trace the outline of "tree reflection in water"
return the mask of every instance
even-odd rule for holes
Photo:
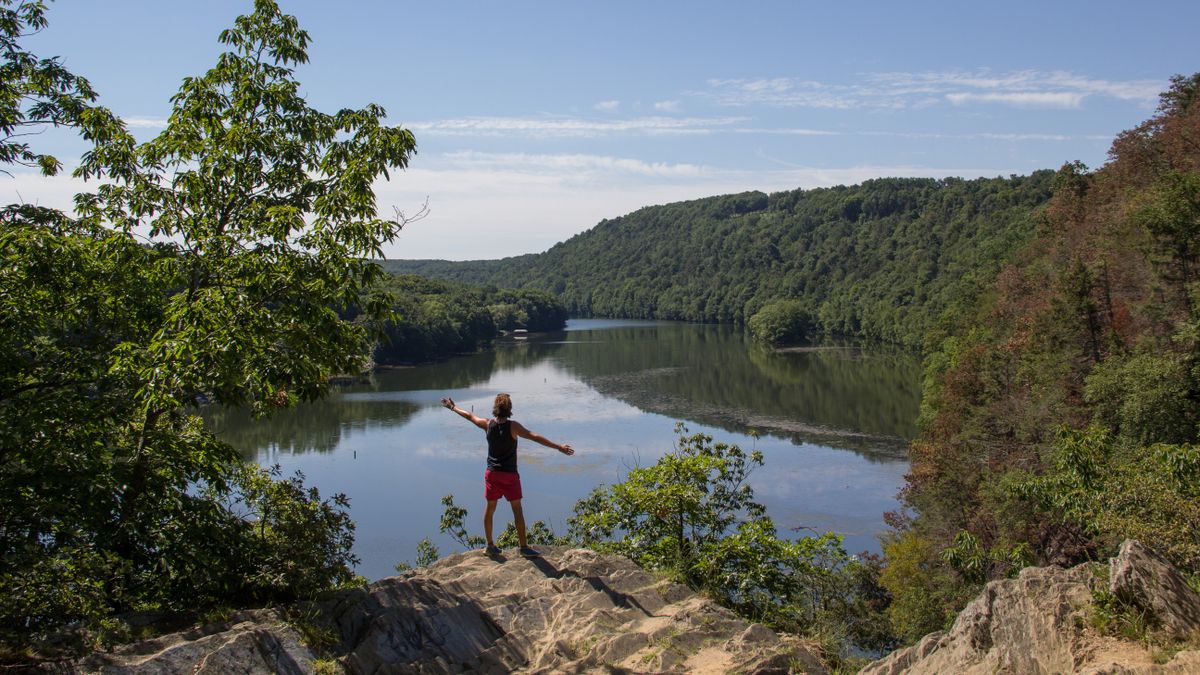
[[[892,348],[833,342],[783,352],[765,349],[731,326],[658,323],[643,325],[550,333],[439,363],[376,373],[369,381],[336,388],[327,399],[280,412],[267,419],[253,420],[247,411],[206,408],[202,413],[211,428],[249,457],[270,451],[290,453],[328,452],[357,430],[403,426],[423,408],[435,406],[440,392],[467,389],[490,381],[497,372],[526,370],[549,360],[599,393],[644,411],[742,434],[755,431],[805,443],[850,450],[875,460],[892,461],[903,458],[906,443],[914,434],[919,401],[920,363],[916,354]]]

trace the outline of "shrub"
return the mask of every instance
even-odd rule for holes
[[[747,325],[751,335],[756,339],[771,345],[780,345],[806,341],[817,329],[816,321],[804,302],[799,300],[780,300],[767,304],[750,318]]]
[[[793,540],[781,538],[763,506],[755,501],[748,479],[753,469],[763,465],[761,452],[745,452],[735,445],[716,443],[706,434],[687,434],[683,426],[676,448],[651,466],[634,468],[621,483],[600,487],[578,502],[569,520],[569,538],[597,549],[626,555],[645,567],[666,572],[676,580],[707,593],[748,618],[788,630],[836,635],[841,640],[872,649],[892,642],[890,636],[870,617],[880,608],[881,590],[874,582],[874,570],[843,550],[841,538],[831,533]]]

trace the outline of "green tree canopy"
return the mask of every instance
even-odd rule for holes
[[[181,84],[165,131],[139,146],[113,115],[90,104],[95,97],[84,81],[19,49],[22,35],[45,24],[41,2],[4,3],[0,26],[7,62],[0,99],[6,163],[34,163],[51,173],[59,163],[12,139],[18,125],[33,122],[76,124],[94,144],[74,174],[107,181],[93,193],[77,196],[76,219],[45,209],[9,206],[0,219],[0,532],[0,617],[7,641],[32,641],[64,622],[135,608],[186,608],[229,599],[292,597],[350,579],[352,527],[340,495],[328,502],[296,480],[268,482],[204,429],[192,406],[202,397],[223,405],[250,404],[259,413],[324,394],[330,375],[360,369],[370,356],[379,323],[390,314],[387,298],[365,296],[384,273],[370,261],[405,223],[377,217],[372,181],[406,165],[416,146],[410,131],[384,125],[384,110],[374,105],[327,114],[313,109],[302,99],[292,68],[307,60],[308,35],[271,0],[256,0],[254,10],[219,36],[226,48],[214,68]]]

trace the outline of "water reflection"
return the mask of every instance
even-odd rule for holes
[[[777,353],[748,340],[742,331],[728,326],[667,325],[571,332],[565,343],[530,345],[528,350],[551,357],[557,350],[566,369],[601,392],[647,411],[742,433],[755,430],[791,439],[795,443],[812,443],[890,458],[903,457],[906,443],[914,434],[919,398],[919,361],[912,353],[882,348],[865,351],[850,344],[827,344]]]
[[[206,408],[202,413],[208,427],[224,440],[251,458],[263,453],[272,454],[280,453],[299,454],[310,452],[330,452],[356,433],[376,428],[399,427],[405,425],[424,405],[399,397],[362,398],[355,395],[364,391],[377,392],[376,385],[343,387],[334,395],[322,401],[300,404],[294,408],[276,413],[270,417],[255,420],[247,409]]]
[[[451,394],[460,405],[486,415],[497,391],[513,393],[516,419],[553,440],[572,443],[578,453],[570,459],[531,443],[521,445],[521,470],[529,519],[544,519],[561,531],[574,503],[597,485],[621,480],[630,466],[651,464],[672,447],[676,419],[723,441],[763,450],[767,466],[751,478],[752,485],[780,528],[843,532],[850,550],[876,549],[883,511],[896,508],[895,495],[908,468],[902,450],[917,417],[919,369],[916,355],[836,343],[782,353],[761,349],[732,327],[640,322],[571,321],[565,331],[498,345],[495,350],[422,366],[378,372],[368,380],[336,388],[328,398],[255,421],[242,411],[207,408],[202,412],[211,428],[255,462],[282,464],[285,471],[302,470],[323,494],[347,493],[357,525],[355,551],[363,560],[358,572],[372,579],[387,575],[398,560],[411,559],[419,539],[429,536],[446,552],[457,550],[453,542],[437,534],[441,496],[454,493],[471,511],[472,530],[481,510],[484,445],[480,431],[440,408],[438,398]]]
[[[793,441],[855,451],[869,458],[893,460],[903,457],[907,440],[914,436],[919,397],[919,361],[912,353],[880,347],[867,349],[848,343],[830,343],[783,351],[769,350],[749,340],[742,331],[728,326],[650,323],[589,329],[576,329],[499,344],[495,350],[416,367],[382,371],[363,382],[337,388],[327,400],[304,404],[258,421],[242,410],[208,409],[203,413],[211,428],[250,457],[267,450],[290,453],[330,452],[345,438],[365,429],[405,426],[420,409],[433,406],[444,391],[468,391],[493,379],[498,372],[529,370],[544,362],[552,363],[605,396],[645,411],[742,434],[756,431]]]

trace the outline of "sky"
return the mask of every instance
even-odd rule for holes
[[[381,215],[417,213],[427,201],[429,216],[410,224],[386,252],[389,258],[483,259],[538,252],[608,219],[646,206],[750,190],[769,192],[850,184],[885,176],[971,177],[1025,174],[1078,159],[1093,168],[1102,165],[1114,135],[1150,117],[1170,76],[1200,71],[1195,29],[1200,23],[1200,2],[980,2],[624,1],[458,1],[279,0],[310,35],[309,62],[295,71],[308,104],[326,112],[378,102],[388,111],[388,122],[413,130],[419,148],[408,168],[375,185]],[[105,104],[145,141],[162,129],[181,79],[210,69],[221,50],[216,35],[253,6],[251,0],[59,0],[48,7],[49,27],[23,43],[40,56],[59,56],[70,71],[88,78]],[[48,179],[16,170],[0,177],[0,203],[22,202],[69,208],[73,193],[97,187],[64,177]],[[86,147],[73,136],[51,133],[35,141],[35,149],[55,153],[70,168]]]

